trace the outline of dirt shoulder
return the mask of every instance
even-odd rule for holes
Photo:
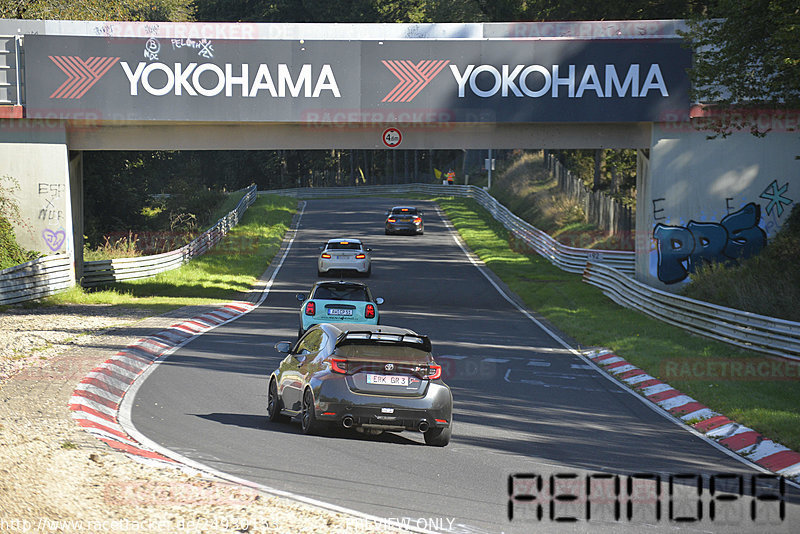
[[[49,308],[12,308],[0,313],[0,532],[247,532],[251,533],[324,532],[398,532],[383,526],[281,497],[277,497],[180,469],[144,463],[114,450],[77,426],[67,405],[76,385],[88,372],[134,341],[209,309],[188,307],[160,316],[149,316],[148,311],[99,306],[74,305]]]

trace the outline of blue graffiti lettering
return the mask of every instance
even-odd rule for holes
[[[767,242],[766,233],[758,226],[760,219],[760,205],[751,202],[739,211],[727,215],[718,223],[706,223],[691,221],[685,227],[664,225],[659,223],[654,227],[653,236],[657,243],[658,263],[658,279],[666,284],[674,284],[684,280],[704,263],[715,262],[729,262],[750,257],[759,253]]]

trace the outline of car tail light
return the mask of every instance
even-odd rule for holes
[[[394,218],[389,218],[388,217],[387,222],[394,223],[396,222],[396,219]]]
[[[314,316],[315,314],[315,302],[312,301],[307,303],[305,309],[305,314],[310,316]]]
[[[321,258],[328,259],[332,258],[330,257],[332,256],[328,253],[322,253],[321,256]]]
[[[421,217],[416,217],[413,222],[416,224],[420,224],[422,221]]]
[[[374,305],[370,304],[367,304],[365,308],[365,318],[366,318],[370,319],[375,317],[375,309]]]
[[[331,370],[336,373],[345,374],[347,371],[347,360],[343,359],[336,359],[332,358],[330,361],[331,363]]]
[[[366,257],[366,255],[362,253],[355,255],[356,260],[357,259],[365,259]]]
[[[442,374],[442,369],[440,365],[435,364],[431,364],[429,367],[428,373],[425,378],[431,380],[435,380],[440,378]]]

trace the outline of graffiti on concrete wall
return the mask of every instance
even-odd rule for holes
[[[66,240],[66,233],[64,229],[65,219],[65,213],[63,208],[64,200],[66,193],[66,185],[57,183],[38,183],[38,194],[40,202],[40,208],[38,214],[38,220],[46,227],[41,234],[43,240],[49,249],[54,253],[60,251],[64,245]]]
[[[760,206],[754,203],[750,203],[741,209],[726,216],[718,223],[690,221],[686,226],[670,226],[659,223],[654,227],[653,236],[657,243],[658,262],[657,273],[658,279],[667,284],[674,284],[684,280],[701,265],[708,262],[726,262],[749,257],[755,255],[766,245],[767,239],[766,233],[758,226],[760,219]]]
[[[669,225],[658,223],[654,226],[653,235],[658,256],[657,267],[657,278],[665,284],[674,284],[684,281],[704,263],[719,262],[725,263],[747,258],[758,254],[767,244],[767,233],[763,228],[775,226],[774,221],[762,221],[761,205],[754,202],[750,202],[737,211],[728,214],[719,222],[699,222],[692,220],[684,226]],[[777,221],[786,211],[784,207],[792,204],[793,200],[786,196],[789,188],[789,182],[781,186],[774,180],[761,193],[759,198],[768,201],[764,209],[771,218]],[[654,200],[654,213],[657,219],[660,212]]]

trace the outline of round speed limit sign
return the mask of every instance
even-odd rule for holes
[[[401,143],[402,139],[402,135],[400,131],[396,128],[389,128],[384,131],[382,136],[383,142],[387,147],[392,148],[397,147]]]

